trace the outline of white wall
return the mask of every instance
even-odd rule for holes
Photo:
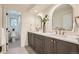
[[[0,6],[0,27],[2,27],[2,6]]]

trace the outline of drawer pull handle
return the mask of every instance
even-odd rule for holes
[[[57,43],[55,41],[54,39],[54,43]]]

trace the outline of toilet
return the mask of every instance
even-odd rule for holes
[[[15,42],[16,40],[16,34],[15,29],[12,29],[11,36],[12,42]]]
[[[15,42],[16,41],[16,37],[13,36],[12,38],[12,42]]]

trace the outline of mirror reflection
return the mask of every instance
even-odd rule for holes
[[[65,4],[63,5],[62,5],[55,9],[54,13],[52,17],[52,20],[53,24],[52,22],[53,29],[57,29],[55,28],[59,29],[63,29],[66,30],[71,31],[73,27],[73,9],[71,5]]]

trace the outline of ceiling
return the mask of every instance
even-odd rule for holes
[[[18,9],[22,10],[23,9],[30,11],[34,13],[42,11],[51,6],[53,6],[53,4],[3,4],[1,5],[5,7],[5,8]]]
[[[36,5],[33,4],[5,4],[1,5],[7,8],[11,7],[10,8],[12,7],[13,8],[19,7],[17,8],[26,8],[27,10],[33,7],[34,6]]]
[[[42,11],[49,7],[55,5],[53,4],[38,4],[34,6],[31,10],[32,12],[37,13]]]

